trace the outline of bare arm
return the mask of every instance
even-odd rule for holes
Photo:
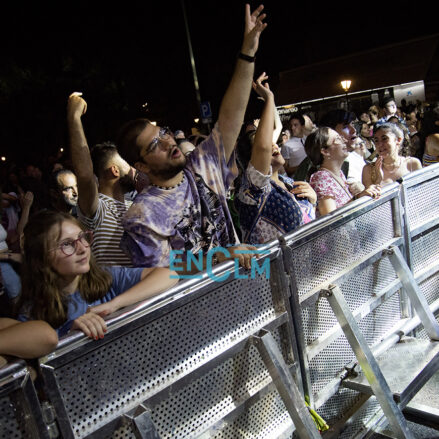
[[[147,268],[143,270],[140,282],[139,282],[123,293],[117,296],[109,302],[90,308],[90,311],[101,316],[105,316],[111,314],[119,309],[138,302],[145,300],[165,291],[173,286],[178,282],[178,278],[171,278],[171,275],[176,276],[175,272],[163,267],[158,267],[156,268]]]
[[[254,90],[264,99],[265,103],[262,113],[255,136],[250,161],[255,168],[258,171],[265,175],[269,173],[271,163],[272,151],[272,143],[274,120],[274,112],[275,108],[274,101],[274,97],[267,83],[263,84],[261,83],[268,78],[264,71],[253,84]]]
[[[30,210],[34,199],[34,197],[33,193],[28,191],[24,195],[20,195],[20,201],[22,209],[20,219],[17,225],[17,233],[21,240],[21,238],[22,234],[27,223],[28,222]]]
[[[327,199],[320,199],[318,202],[318,208],[320,216],[326,215],[327,214],[337,209],[336,204],[334,199],[330,198],[325,198]]]
[[[86,102],[82,99],[81,93],[74,92],[69,97],[67,108],[67,117],[71,154],[72,165],[78,182],[78,203],[81,210],[85,215],[90,217],[94,215],[97,209],[98,203],[98,189],[93,170],[93,166],[88,145],[83,128],[81,117],[85,114],[87,107]]]
[[[242,125],[251,90],[252,80],[254,73],[254,62],[249,62],[238,58],[231,81],[224,96],[220,107],[218,121],[219,129],[222,135],[225,153],[226,161],[228,161],[234,149],[236,141]],[[254,56],[258,48],[260,34],[265,29],[266,25],[263,21],[265,14],[261,14],[264,6],[260,6],[250,15],[250,6],[246,3],[245,24],[245,30],[244,37],[241,49],[241,53],[250,56]]]
[[[273,143],[277,143],[278,140],[283,127],[282,124],[277,108],[274,105],[274,126],[273,139]]]
[[[26,359],[36,358],[47,354],[55,349],[58,343],[58,338],[54,329],[47,323],[43,321],[35,321],[21,322],[7,318],[2,318],[0,321],[0,354],[14,356]]]

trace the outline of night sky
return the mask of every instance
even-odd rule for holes
[[[2,123],[0,143],[1,155],[14,158],[19,163],[45,158],[66,144],[65,107],[68,95],[73,91],[82,91],[89,106],[84,125],[90,145],[100,141],[113,139],[120,125],[131,117],[144,116],[175,129],[180,128],[188,131],[199,114],[189,58],[181,0],[156,2],[120,2],[115,6],[97,2],[61,2],[45,5],[34,3],[25,6],[21,4],[3,9],[1,33],[0,110]],[[436,33],[438,29],[435,14],[428,10],[425,2],[401,2],[382,5],[370,3],[339,5],[329,1],[323,6],[313,2],[266,1],[265,5],[268,25],[262,36],[255,72],[267,71],[275,91],[280,71],[340,56]],[[218,2],[185,0],[202,101],[210,101],[215,119],[221,98],[229,81],[242,39],[245,2],[239,0]],[[250,106],[258,105],[252,95]],[[148,102],[147,113],[141,105]],[[251,2],[253,8],[260,3]]]

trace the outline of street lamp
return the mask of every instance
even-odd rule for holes
[[[352,82],[351,80],[342,80],[341,83],[340,83],[346,94],[346,110],[349,110],[348,92],[351,86]]]

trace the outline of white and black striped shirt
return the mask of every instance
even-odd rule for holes
[[[125,200],[125,202],[121,202],[103,194],[99,193],[98,208],[93,218],[85,217],[78,207],[78,219],[88,228],[93,231],[94,237],[92,248],[93,254],[98,263],[102,266],[111,266],[115,265],[126,266],[133,266],[130,257],[125,254],[120,247],[120,241],[124,231],[122,225],[122,218],[132,203],[132,201]]]

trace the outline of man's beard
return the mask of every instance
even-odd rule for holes
[[[119,178],[119,183],[124,193],[131,192],[135,190],[135,186],[134,182],[132,178],[129,174],[127,174]]]
[[[178,174],[185,168],[186,164],[186,157],[185,160],[180,163],[176,164],[169,164],[165,167],[161,169],[151,169],[148,173],[161,179],[166,180],[170,179],[174,177]]]
[[[77,206],[78,200],[78,198],[73,198],[63,197],[64,203],[70,208]]]

